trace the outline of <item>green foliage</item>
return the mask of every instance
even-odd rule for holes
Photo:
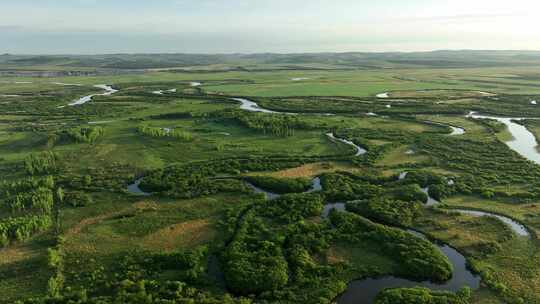
[[[143,125],[138,127],[137,131],[142,134],[147,136],[156,137],[166,137],[178,139],[182,141],[188,142],[193,140],[193,136],[190,132],[174,129],[168,129],[164,128],[152,127],[145,125]]]
[[[396,226],[411,226],[415,218],[421,214],[422,206],[416,201],[406,201],[378,198],[377,198],[366,201],[354,201],[347,203],[346,207],[348,211],[354,212],[374,220]]]
[[[33,178],[25,179],[13,182],[3,182],[0,186],[0,191],[6,198],[4,202],[11,210],[13,212],[27,210],[37,210],[47,214],[51,213],[54,203],[54,198],[52,189],[54,186],[54,179],[50,176],[37,179]]]
[[[64,262],[63,253],[61,248],[62,244],[61,243],[55,248],[48,248],[48,266],[52,269],[53,274],[48,281],[48,295],[53,297],[57,297],[61,296],[62,290],[64,286],[65,280],[63,272],[64,270]]]
[[[119,282],[114,282],[115,289],[108,296],[90,296],[86,290],[66,292],[58,296],[51,296],[43,298],[33,299],[17,302],[17,304],[121,304],[182,304],[187,303],[210,304],[253,304],[252,300],[240,298],[232,298],[229,294],[221,295],[216,295],[188,286],[185,282],[177,281],[169,281],[161,283],[157,281],[149,280],[139,280],[135,281],[127,280]]]
[[[4,247],[15,241],[24,241],[28,239],[36,233],[44,231],[52,225],[52,221],[50,216],[44,215],[39,216],[35,215],[33,216],[28,216],[13,218],[7,218],[0,221],[0,247]]]
[[[346,201],[362,199],[369,199],[377,197],[383,194],[384,188],[379,185],[377,185],[383,182],[376,177],[366,176],[360,176],[344,173],[333,173],[329,174],[324,174],[321,178],[321,183],[323,187],[326,198],[332,201]]]
[[[174,252],[155,254],[145,259],[143,266],[147,269],[150,269],[154,271],[161,272],[171,270],[181,271],[177,279],[188,282],[195,282],[203,277],[207,269],[207,257],[208,250],[205,246],[197,249],[180,252]]]
[[[253,219],[247,219],[242,226],[236,237],[228,247],[224,255],[224,272],[227,285],[234,293],[242,295],[258,294],[279,289],[286,285],[288,281],[288,265],[281,248],[279,241],[272,236],[270,231],[263,222],[255,218]]]
[[[97,126],[93,126],[91,127],[80,127],[67,130],[66,133],[67,137],[76,142],[81,143],[94,143],[98,139],[103,136],[105,132],[104,128]]]
[[[278,220],[290,223],[301,221],[309,217],[318,216],[321,214],[324,207],[323,201],[321,195],[315,194],[290,194],[282,196],[274,200],[266,202],[264,207],[261,208],[260,214],[267,217]]]
[[[93,201],[92,197],[88,194],[84,192],[78,191],[73,191],[65,194],[63,201],[69,205],[73,207],[79,207],[91,205]]]
[[[428,196],[422,192],[419,186],[415,184],[408,184],[410,185],[405,185],[397,187],[398,188],[393,189],[393,196],[399,200],[410,202],[417,202],[426,203],[428,199]]]
[[[219,160],[204,162],[183,164],[156,170],[145,176],[140,185],[141,189],[148,192],[165,194],[177,197],[190,198],[220,192],[247,192],[251,191],[240,181],[220,178],[211,178],[220,174],[228,174],[235,175],[245,171],[260,171],[273,170],[297,166],[304,163],[302,160],[292,159],[286,159],[274,160],[270,158],[250,158],[246,159]]]
[[[246,178],[248,181],[256,186],[271,192],[282,194],[289,193],[300,193],[309,190],[312,184],[311,180],[306,178],[276,178],[269,176],[251,176]]]
[[[384,247],[385,253],[391,256],[399,262],[400,266],[400,275],[411,278],[423,280],[428,279],[435,281],[445,281],[451,277],[453,269],[450,263],[440,250],[428,241],[401,230],[374,223],[366,219],[350,213],[345,213],[331,212],[330,217],[332,224],[336,227],[338,235],[348,241],[366,238],[376,242]]]
[[[48,174],[56,172],[57,168],[57,155],[53,152],[48,151],[44,152],[31,154],[25,158],[24,164],[26,172],[31,175]]]
[[[470,289],[466,288],[461,290],[455,294],[450,292],[438,291],[434,291],[424,288],[399,288],[397,289],[387,289],[380,292],[376,299],[375,304],[468,304],[470,296]]]
[[[269,134],[280,137],[288,137],[294,135],[295,130],[308,129],[313,129],[313,126],[308,123],[298,116],[294,115],[280,115],[282,114],[273,115],[266,113],[259,113],[244,111],[232,110],[234,111],[229,111],[214,113],[214,116],[224,120],[232,120],[237,122],[248,128],[259,131],[261,131],[265,134]]]

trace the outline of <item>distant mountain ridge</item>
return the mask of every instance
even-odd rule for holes
[[[268,53],[246,54],[122,54],[87,55],[22,55],[4,54],[0,56],[0,69],[13,68],[17,69],[34,66],[50,66],[107,69],[153,69],[182,68],[224,65],[215,69],[233,70],[279,69],[301,68],[312,69],[330,69],[334,68],[343,69],[400,68],[428,67],[433,68],[454,68],[519,66],[540,65],[540,51],[512,51],[468,50],[441,50],[426,52],[386,52],[382,53],[358,52],[334,53],[298,53],[286,54]]]

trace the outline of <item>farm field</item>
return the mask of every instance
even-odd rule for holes
[[[492,60],[488,66],[472,65],[460,55],[448,66],[429,66],[429,62],[401,63],[381,58],[346,62],[324,56],[288,64],[279,63],[288,58],[226,57],[180,65],[172,57],[120,57],[50,58],[45,65],[32,57],[0,56],[0,303],[36,304],[47,303],[384,303],[393,297],[432,300],[412,303],[540,303],[540,156],[537,141],[540,135],[540,89],[539,61],[520,62],[510,54]]]

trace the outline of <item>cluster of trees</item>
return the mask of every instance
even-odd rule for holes
[[[206,113],[190,112],[170,112],[172,113],[167,113],[155,115],[150,116],[151,119],[163,119],[167,120],[178,119],[188,119],[205,117],[207,115]]]
[[[91,127],[81,127],[69,129],[65,133],[67,137],[77,142],[82,143],[93,143],[99,138],[103,136],[105,131],[104,128],[97,126],[93,126]]]
[[[277,178],[269,176],[250,176],[245,179],[256,186],[274,193],[282,194],[289,193],[299,193],[304,192],[310,189],[312,185],[311,180],[306,178]]]
[[[13,214],[12,217],[7,218],[0,221],[0,246],[6,246],[15,241],[24,241],[28,239],[36,233],[47,230],[54,222],[55,208],[56,202],[60,203],[63,199],[64,193],[61,187],[55,188],[55,182],[53,176],[46,176],[42,177],[30,177],[13,181],[0,181],[0,195],[4,198],[0,201],[0,205],[8,207]],[[18,216],[24,212],[25,216]]]
[[[418,184],[404,184],[391,189],[391,195],[399,200],[410,202],[416,202],[427,203],[428,197],[421,189]]]
[[[468,304],[471,296],[471,291],[468,287],[463,288],[456,293],[441,291],[433,291],[429,289],[417,287],[418,288],[408,288],[386,289],[379,293],[376,299],[375,304],[426,304]]]
[[[50,248],[48,250],[48,255],[47,257],[48,265],[53,275],[49,278],[48,285],[48,292],[49,296],[55,297],[59,297],[61,296],[65,281],[64,272],[64,263],[63,240],[59,239],[56,247]]]
[[[310,217],[320,216],[324,207],[324,204],[322,196],[316,193],[307,193],[305,194],[290,194],[282,196],[274,200],[266,202],[260,213],[263,216],[288,223],[298,222]]]
[[[254,300],[243,298],[234,298],[228,294],[222,295],[216,295],[193,287],[182,281],[174,281],[160,282],[153,280],[142,279],[140,280],[128,280],[108,282],[115,287],[107,296],[96,296],[92,295],[86,290],[82,290],[66,292],[58,296],[51,296],[26,300],[17,302],[17,304],[120,304],[180,304],[188,303],[211,304],[253,304]]]
[[[4,197],[9,197],[18,193],[30,191],[30,190],[42,187],[44,188],[53,189],[55,185],[54,177],[50,176],[46,176],[42,177],[31,177],[12,181],[0,180],[0,195]]]
[[[24,162],[24,166],[27,173],[31,175],[50,174],[56,172],[57,168],[57,161],[58,157],[54,152],[48,151],[43,152],[31,154],[25,158]]]
[[[78,191],[69,191],[71,192],[67,192],[62,200],[65,203],[73,207],[81,207],[90,205],[94,202],[93,201],[92,197],[88,194],[84,192]]]
[[[31,215],[33,216],[28,216],[13,218],[7,218],[0,221],[0,247],[8,246],[11,242],[20,241],[24,241],[28,239],[36,233],[48,229],[52,224],[51,216],[46,215]]]
[[[346,201],[368,199],[376,198],[382,195],[385,189],[382,186],[383,180],[378,179],[377,177],[363,176],[359,176],[347,173],[328,173],[321,176],[321,183],[323,187],[326,198],[332,201]]]
[[[430,280],[438,282],[443,282],[451,278],[453,269],[446,256],[432,244],[428,241],[396,228],[391,228],[380,224],[376,224],[364,218],[351,213],[340,213],[335,211],[330,213],[330,220],[337,230],[340,237],[350,241],[366,238],[372,240],[384,248],[384,252],[399,262],[399,274],[405,277],[422,280]]]
[[[141,266],[148,270],[160,273],[164,271],[175,271],[176,278],[185,282],[197,282],[204,278],[207,270],[208,249],[205,246],[185,251],[178,251],[163,253],[153,254],[148,257],[144,257]]]
[[[263,171],[276,170],[299,166],[307,161],[303,159],[288,159],[254,158],[219,160],[191,163],[172,166],[164,169],[159,169],[151,172],[141,181],[140,188],[146,192],[159,193],[181,197],[193,197],[215,193],[219,191],[228,192],[248,192],[249,190],[242,181],[227,179],[220,179],[212,178],[219,174],[226,174],[237,175],[242,172],[255,171]]]
[[[258,113],[243,111],[234,110],[213,114],[222,119],[233,120],[248,128],[261,131],[265,134],[269,134],[280,137],[288,137],[294,135],[295,130],[308,129],[312,129],[315,127],[303,120],[301,117],[293,115],[270,115],[266,113]]]
[[[407,201],[395,200],[387,198],[376,198],[369,200],[348,202],[346,206],[347,211],[353,212],[374,220],[391,225],[408,227],[412,225],[415,218],[417,218],[421,213],[422,207],[418,201]]]
[[[540,169],[531,165],[530,161],[526,160],[510,149],[503,143],[496,140],[487,143],[464,139],[458,139],[448,136],[446,137],[419,137],[416,143],[419,149],[439,160],[440,165],[461,173],[459,178],[454,186],[447,190],[465,194],[477,194],[489,198],[493,197],[498,191],[492,189],[492,185],[504,185],[529,184],[528,192],[523,192],[518,195],[512,195],[522,202],[526,202],[532,199],[540,197]],[[433,182],[442,186],[443,182]]]
[[[54,192],[55,182],[53,176],[46,176],[44,177],[31,177],[14,181],[0,181],[0,193],[4,198],[3,202],[12,212],[16,212],[26,210],[36,210],[44,214],[51,214],[54,204]]]
[[[173,138],[188,142],[193,140],[193,135],[189,132],[181,130],[175,129],[171,129],[155,127],[151,127],[146,125],[142,125],[137,128],[138,132],[144,135],[154,137],[166,137]]]
[[[254,294],[258,295],[265,292],[271,292],[284,287],[288,281],[288,265],[283,252],[280,241],[277,236],[272,234],[268,226],[264,224],[262,220],[254,216],[248,216],[236,234],[235,238],[227,248],[223,256],[223,269],[227,285],[235,294],[244,295]]]
[[[250,192],[249,188],[240,180],[234,179],[214,179],[198,174],[194,174],[182,176],[175,179],[169,177],[165,180],[160,180],[158,175],[152,174],[143,179],[140,185],[140,187],[143,191],[153,193],[160,193],[164,195],[180,198],[193,198],[223,192],[229,192],[246,193]]]
[[[6,200],[7,204],[13,212],[18,211],[22,211],[28,209],[33,209],[41,211],[44,214],[51,214],[54,204],[54,199],[53,192],[50,188],[40,187],[39,188],[32,190],[29,192],[21,192]]]
[[[346,265],[329,265],[314,257],[325,255],[333,238],[333,230],[329,225],[307,221],[307,218],[320,215],[323,208],[322,197],[314,193],[308,194],[292,194],[283,196],[275,200],[263,202],[256,202],[239,210],[228,212],[228,219],[224,221],[225,228],[232,236],[220,258],[228,289],[238,295],[249,295],[263,303],[329,303],[347,287],[340,275]]]

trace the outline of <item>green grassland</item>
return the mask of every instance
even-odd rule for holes
[[[508,131],[464,117],[470,110],[523,117],[540,117],[540,110],[529,103],[540,94],[536,66],[498,64],[486,66],[431,66],[434,62],[411,63],[415,56],[397,62],[349,55],[341,58],[358,64],[344,64],[321,56],[289,65],[289,57],[251,58],[192,57],[189,62],[174,56],[155,58],[82,57],[78,58],[35,58],[19,57],[0,60],[0,70],[10,68],[18,71],[88,71],[97,75],[44,77],[0,77],[0,191],[0,220],[35,215],[50,216],[53,225],[0,247],[0,304],[36,297],[58,296],[85,289],[89,297],[113,297],[128,281],[183,281],[191,290],[182,297],[203,303],[275,303],[330,303],[344,290],[349,280],[386,275],[402,275],[409,265],[401,257],[385,253],[397,239],[389,237],[395,227],[411,226],[459,250],[483,279],[482,287],[472,293],[469,303],[540,303],[540,278],[539,249],[536,234],[540,232],[540,168],[510,150],[503,142],[509,139]],[[420,208],[413,222],[387,216],[386,210],[354,214],[350,211],[330,219],[322,217],[322,204],[339,201],[369,201],[380,197],[415,202],[415,198],[401,198],[407,190],[397,181],[398,173],[415,171],[418,179],[410,184],[425,187],[430,181],[444,188],[441,208]],[[323,189],[319,193],[291,195],[286,201],[267,202],[244,183],[245,178],[253,175],[287,179],[321,177]],[[16,190],[15,182],[53,176],[53,190],[64,189],[65,200],[54,194],[53,210],[48,213],[30,203],[23,209],[14,209],[12,198],[37,189]],[[446,209],[459,207],[488,211],[515,218],[534,233],[531,239],[515,236],[504,223],[492,218],[458,215]],[[263,107],[299,115],[259,114],[241,111],[233,96],[251,96]],[[109,84],[121,91],[109,96],[98,96],[85,105],[70,107],[65,105],[83,96],[102,92],[95,84]],[[356,157],[350,145],[328,139],[329,131],[364,148],[367,154]],[[144,197],[126,191],[129,184],[143,176],[142,189],[154,194]],[[190,256],[189,266],[169,266],[167,260]],[[461,127],[467,132],[452,137],[449,128],[431,122]],[[252,275],[252,293],[244,294],[239,286]],[[523,123],[538,137],[540,127],[532,118]],[[58,250],[62,263],[51,263],[51,249]],[[111,66],[125,71],[111,75],[100,69]],[[44,165],[45,152],[55,156],[51,166]],[[390,99],[376,98],[382,92],[390,92]],[[152,91],[177,89],[159,96]],[[455,185],[442,185],[447,178],[455,180]],[[53,83],[82,84],[68,87]],[[144,125],[155,133],[140,131]],[[36,157],[34,172],[28,168]],[[477,92],[490,92],[497,96],[486,96]],[[173,130],[178,136],[165,133],[165,129]],[[384,235],[387,244],[376,241]],[[202,82],[195,88],[190,82]],[[286,277],[277,270],[286,269]]]

